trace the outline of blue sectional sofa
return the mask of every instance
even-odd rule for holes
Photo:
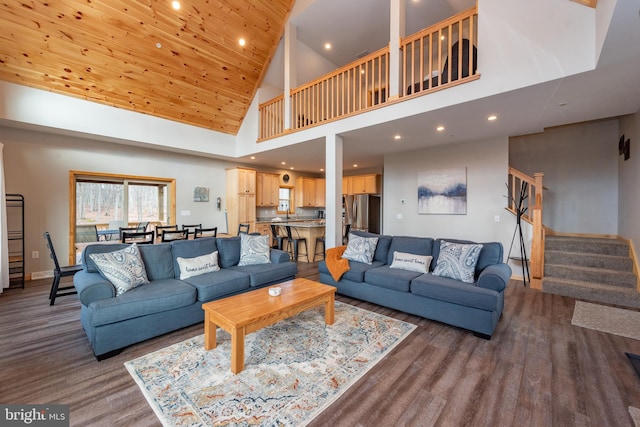
[[[484,243],[477,259],[473,283],[467,283],[447,277],[437,276],[432,273],[437,264],[442,240],[457,243],[475,243],[469,241],[450,239],[436,239],[425,237],[408,237],[380,235],[355,231],[354,235],[364,237],[379,237],[371,265],[361,262],[349,261],[349,270],[337,281],[332,277],[325,261],[319,263],[320,282],[337,287],[339,294],[367,301],[469,330],[482,338],[490,339],[502,314],[504,303],[504,291],[511,275],[511,268],[503,262],[503,245],[498,242]],[[434,257],[426,274],[394,268],[390,268],[396,251],[400,252]]]
[[[205,320],[202,303],[292,279],[297,272],[297,265],[290,261],[288,252],[270,248],[269,256],[271,262],[267,264],[239,266],[241,247],[240,237],[218,238],[211,237],[192,240],[183,240],[150,245],[138,245],[149,282],[116,296],[116,287],[100,273],[90,255],[116,251],[131,246],[123,244],[94,244],[86,247],[82,254],[83,270],[74,275],[74,285],[77,289],[81,305],[81,321],[95,355],[99,360],[115,355],[125,347]],[[190,259],[215,252],[218,251],[218,264],[221,270],[181,279],[178,258]]]

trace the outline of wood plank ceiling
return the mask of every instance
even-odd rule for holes
[[[32,0],[14,1],[6,0],[0,4],[0,80],[46,90],[231,134],[236,134],[282,36],[284,25],[295,0],[183,0],[179,10],[173,10],[171,0]],[[247,41],[245,47],[238,44],[241,37]]]

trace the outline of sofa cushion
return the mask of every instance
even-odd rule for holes
[[[385,265],[379,267],[370,269],[365,272],[365,282],[371,285],[402,292],[409,292],[411,283],[413,279],[421,275],[421,273],[411,271],[395,269],[391,269],[390,266]]]
[[[174,277],[179,279],[181,272],[177,259],[178,257],[185,258],[193,258],[210,254],[218,250],[216,238],[210,237],[202,238],[190,240],[174,240],[169,243],[172,246]]]
[[[475,271],[477,262],[482,246],[481,244],[465,244],[441,241],[438,261],[432,275],[446,277],[459,280],[466,283],[474,283]]]
[[[197,289],[197,301],[206,302],[228,295],[240,292],[250,288],[250,275],[230,269],[221,269],[221,270],[187,278],[183,280]]]
[[[349,233],[349,240],[346,249],[343,254],[342,257],[351,261],[355,261],[368,264],[372,263],[378,241],[378,237],[362,237]]]
[[[227,268],[238,265],[240,258],[241,246],[241,242],[240,237],[235,237],[221,238],[217,238],[217,244],[218,246],[220,263],[219,264],[221,268]]]
[[[105,253],[91,254],[90,257],[102,275],[113,284],[116,289],[116,296],[124,293],[136,287],[149,282],[146,272],[145,266],[137,246],[135,243],[131,245],[116,251]]]
[[[363,231],[355,230],[350,233],[361,237],[377,237],[378,241],[375,250],[373,261],[378,261],[382,263],[382,264],[386,264],[387,262],[389,248],[392,240],[392,236],[385,235],[381,235]]]
[[[108,253],[123,249],[130,246],[129,244],[125,244],[117,243],[113,244],[101,243],[97,243],[86,246],[82,253],[81,258],[81,262],[85,270],[90,273],[98,273],[100,272],[96,265],[91,258],[92,254]]]
[[[398,269],[416,272],[424,274],[428,272],[433,257],[429,255],[417,255],[417,254],[394,251],[393,254],[393,261],[389,267],[392,269]]]
[[[394,252],[402,252],[420,255],[430,256],[432,253],[433,238],[424,237],[394,236],[391,240],[386,264],[392,264],[394,255]]]
[[[373,261],[372,264],[360,263],[361,262],[350,261],[349,264],[350,269],[342,275],[342,279],[349,280],[355,282],[365,282],[365,273],[369,270],[384,265],[384,263],[379,261]],[[326,263],[325,268],[326,270]]]
[[[251,287],[255,287],[284,280],[293,277],[297,272],[297,263],[289,262],[287,263],[240,266],[230,267],[230,269],[249,275]]]
[[[499,293],[495,291],[463,283],[458,280],[444,277],[435,276],[430,273],[420,276],[412,280],[410,290],[413,294],[461,305],[491,311],[496,311],[500,300]]]
[[[478,258],[475,275],[477,279],[477,275],[489,265],[503,263],[503,245],[499,242],[482,242],[483,247]],[[432,264],[435,268],[439,256],[440,244],[442,240],[454,243],[475,244],[476,242],[467,240],[451,239],[437,239],[433,242],[432,249],[432,254],[434,258]]]
[[[89,304],[89,308],[92,313],[90,322],[94,326],[104,325],[147,315],[166,311],[194,304],[196,300],[196,289],[192,286],[175,279],[161,279],[135,288],[117,297],[98,300]]]
[[[207,273],[220,271],[218,264],[218,251],[214,251],[213,253],[192,258],[188,258],[176,257],[180,270],[180,274],[179,278],[182,280]]]
[[[139,245],[138,247],[145,265],[148,279],[152,281],[161,279],[174,278],[173,257],[170,243],[159,243],[161,244],[143,245]]]
[[[269,249],[269,241],[270,237],[267,235],[251,235],[245,233],[241,234],[240,257],[238,264],[239,266],[254,265],[266,264],[270,263]]]

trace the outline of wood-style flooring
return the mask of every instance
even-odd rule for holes
[[[477,339],[471,332],[371,304],[339,296],[338,300],[416,324],[418,328],[349,390],[310,424],[317,426],[634,426],[628,407],[640,408],[640,381],[625,356],[625,352],[640,354],[640,341],[572,326],[571,321],[575,300],[524,288],[521,282],[511,281],[507,291],[505,311],[492,340]],[[160,426],[159,421],[123,365],[126,361],[202,333],[203,325],[199,324],[130,347],[112,358],[97,363],[79,321],[80,305],[76,295],[60,297],[52,307],[48,302],[50,279],[28,282],[25,289],[10,289],[0,296],[0,403],[33,404],[61,403],[70,405],[71,426]],[[298,277],[318,279],[317,264],[300,264]]]

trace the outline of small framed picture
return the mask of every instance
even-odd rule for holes
[[[205,187],[195,187],[194,190],[193,201],[196,202],[209,202],[209,188]]]

